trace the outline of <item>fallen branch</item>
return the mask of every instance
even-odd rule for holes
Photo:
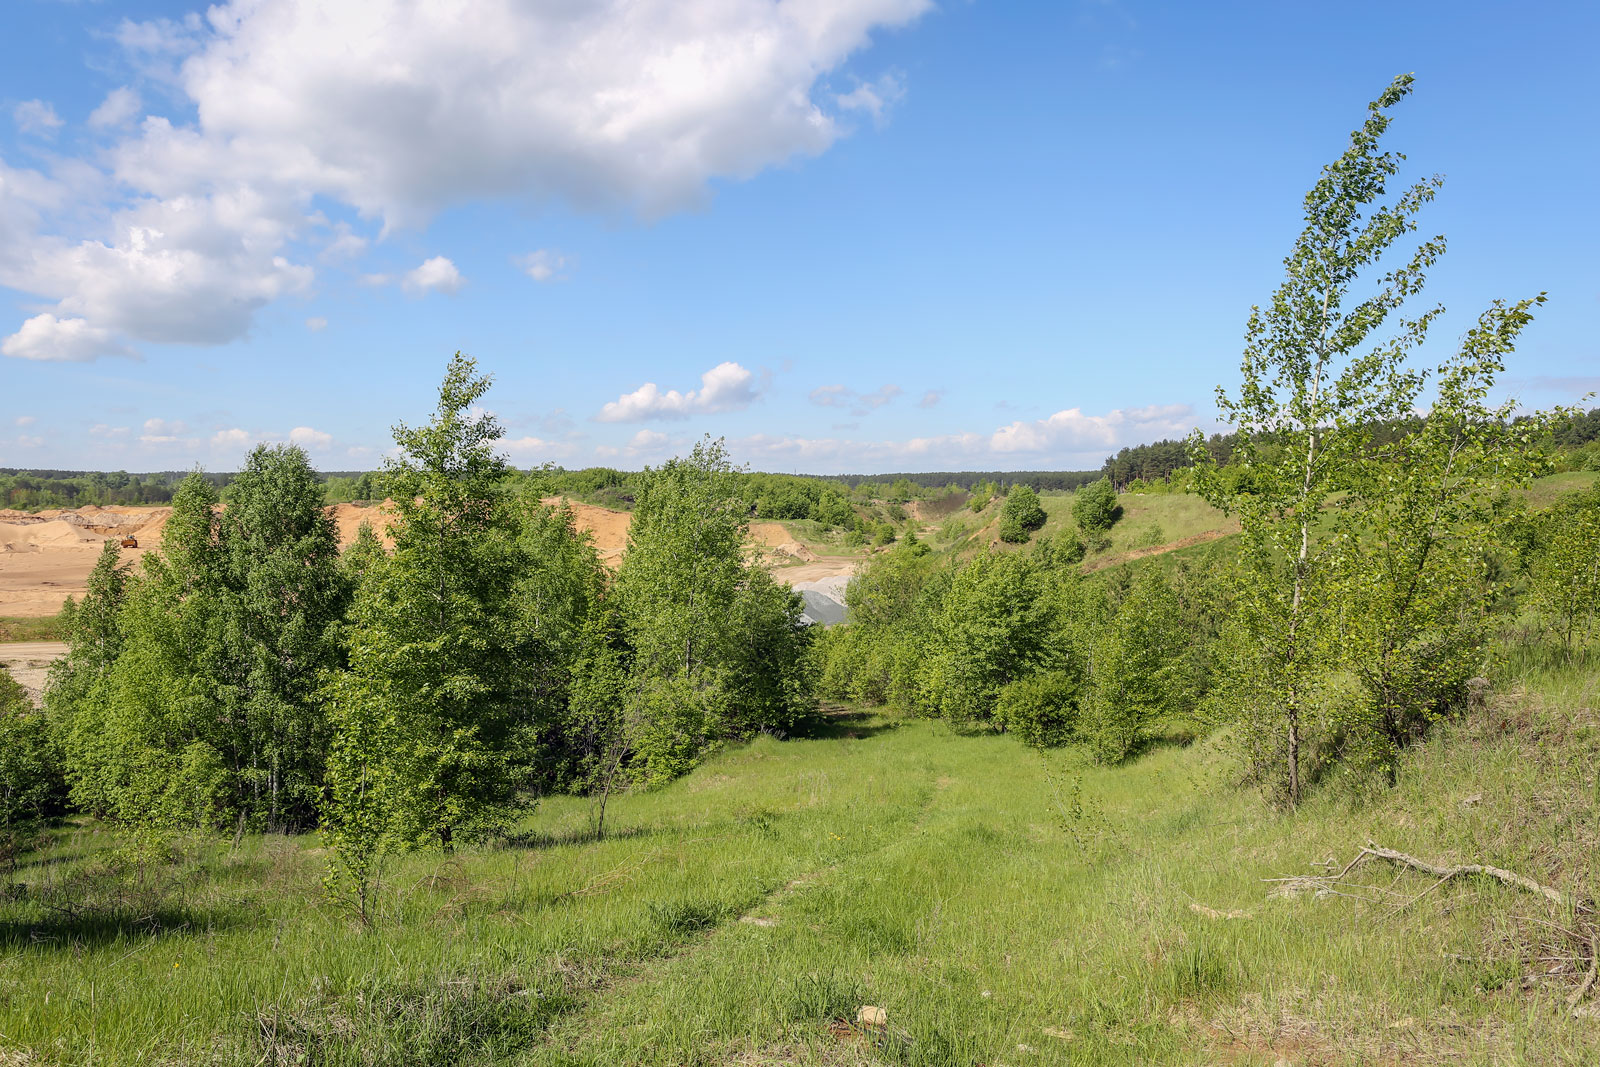
[[[1514,872],[1483,864],[1466,864],[1448,867],[1428,863],[1405,853],[1368,843],[1358,855],[1357,860],[1374,857],[1432,874],[1442,882],[1459,876],[1479,874],[1494,878],[1506,884],[1511,884],[1540,895],[1558,905],[1565,905],[1565,898],[1558,890],[1541,884]],[[1348,872],[1358,861],[1353,861],[1335,880]]]
[[[1433,892],[1446,882],[1461,876],[1482,875],[1535,894],[1558,906],[1567,907],[1568,900],[1559,890],[1512,871],[1486,864],[1474,863],[1449,866],[1430,863],[1411,855],[1370,842],[1334,874],[1334,859],[1312,864],[1330,873],[1318,875],[1263,879],[1280,884],[1273,895],[1291,895],[1305,891],[1314,891],[1316,896],[1337,895],[1375,903],[1387,899],[1396,911],[1405,909]],[[1387,888],[1357,882],[1344,887],[1339,884],[1357,868],[1373,858],[1431,875],[1436,880],[1420,893],[1403,899],[1392,885]],[[1595,988],[1600,979],[1600,927],[1592,926],[1586,935],[1542,919],[1526,917],[1529,921],[1554,929],[1580,943],[1588,942],[1589,958],[1587,971],[1580,984],[1566,999],[1567,1007],[1575,1009]],[[1593,912],[1592,904],[1578,901],[1571,910]],[[1344,892],[1345,888],[1363,890],[1372,895]]]

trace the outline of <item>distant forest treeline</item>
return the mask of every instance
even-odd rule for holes
[[[1170,480],[1175,472],[1193,466],[1186,441],[1167,439],[1122,449],[1093,471],[1004,471],[902,472],[878,474],[789,475],[754,472],[746,475],[747,498],[762,518],[815,518],[833,525],[845,525],[840,500],[886,500],[898,503],[948,492],[1027,485],[1039,491],[1074,490],[1105,477],[1120,491]],[[18,509],[167,504],[189,471],[131,473],[0,467],[0,507]],[[521,477],[547,481],[549,491],[616,508],[631,508],[638,473],[596,467],[577,470],[550,468],[530,470]],[[1554,443],[1566,456],[1565,465],[1571,469],[1600,469],[1600,407],[1561,422],[1554,431]],[[375,500],[385,496],[383,472],[321,471],[327,503]],[[1214,433],[1206,443],[1216,462],[1226,465],[1232,457],[1234,436]],[[1416,429],[1416,420],[1402,420],[1385,427],[1377,436],[1380,444]],[[233,473],[205,473],[204,477],[226,500]]]

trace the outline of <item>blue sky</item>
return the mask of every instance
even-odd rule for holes
[[[1215,385],[1235,383],[1244,317],[1275,286],[1305,189],[1395,73],[1419,77],[1388,138],[1417,176],[1443,172],[1448,182],[1422,224],[1452,242],[1427,294],[1451,308],[1434,341],[1448,346],[1491,298],[1551,294],[1511,364],[1506,387],[1530,406],[1577,402],[1600,383],[1600,266],[1596,266],[1600,8],[1593,4],[1029,3],[982,0],[636,0],[608,4],[483,0],[417,6],[396,0],[245,0],[213,9],[156,0],[6,0],[0,33],[0,466],[229,470],[254,440],[297,440],[325,470],[377,466],[395,421],[424,418],[448,355],[463,349],[497,378],[490,398],[518,464],[642,466],[709,432],[755,469],[813,471],[1092,468],[1118,447],[1213,425]]]

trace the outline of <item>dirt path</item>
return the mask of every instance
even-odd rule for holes
[[[40,702],[49,667],[53,662],[66,654],[68,647],[65,642],[17,642],[13,643],[0,643],[0,667],[4,667],[18,683],[24,687],[36,704]]]
[[[1221,538],[1238,531],[1229,529],[1207,531],[1172,542],[1155,546],[1124,551],[1088,561],[1084,567],[1085,572],[1091,572],[1111,566],[1139,559],[1170,552]]]

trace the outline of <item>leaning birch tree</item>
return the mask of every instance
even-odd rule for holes
[[[1368,108],[1368,117],[1304,198],[1304,227],[1284,262],[1285,278],[1266,307],[1251,308],[1237,395],[1218,389],[1219,412],[1238,434],[1233,470],[1219,470],[1197,430],[1190,444],[1197,465],[1196,488],[1205,499],[1240,521],[1243,539],[1236,638],[1229,646],[1247,660],[1234,674],[1251,679],[1250,712],[1246,719],[1251,758],[1285,804],[1295,806],[1302,796],[1309,689],[1331,654],[1330,626],[1334,567],[1329,539],[1319,536],[1325,505],[1344,488],[1344,474],[1366,446],[1371,426],[1408,416],[1423,377],[1406,368],[1407,355],[1421,343],[1441,308],[1433,307],[1410,319],[1399,313],[1404,302],[1423,288],[1426,270],[1444,253],[1444,237],[1423,240],[1405,257],[1385,270],[1392,247],[1417,230],[1417,216],[1443,182],[1433,175],[1390,196],[1389,187],[1405,157],[1379,147],[1393,107],[1412,91],[1412,76],[1398,77]],[[1374,283],[1364,297],[1354,291],[1362,282]]]

